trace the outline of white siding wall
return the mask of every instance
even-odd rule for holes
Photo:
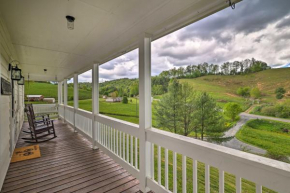
[[[0,191],[8,168],[9,167],[10,157],[13,151],[23,122],[23,109],[24,103],[23,99],[24,93],[24,86],[18,86],[15,81],[15,90],[14,88],[15,96],[15,105],[16,115],[17,119],[13,120],[11,114],[12,97],[10,96],[0,94]],[[10,73],[8,70],[8,66],[9,62],[13,59],[17,59],[14,48],[11,42],[10,36],[2,17],[0,12],[0,71],[1,77],[5,78],[6,80],[10,81]],[[13,123],[17,124],[14,127]]]

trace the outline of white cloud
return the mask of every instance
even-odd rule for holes
[[[266,62],[270,65],[282,65],[290,62],[290,49],[289,45],[290,41],[290,0],[264,0],[245,0],[236,5],[236,9],[232,10],[229,8],[215,14],[168,35],[152,42],[151,56],[152,66],[152,75],[156,75],[165,70],[175,67],[197,64],[205,62],[217,64],[221,64],[228,61],[241,60],[249,58],[255,58]],[[100,66],[100,81],[103,81],[122,78],[138,78],[138,50],[134,50]],[[91,72],[87,72],[79,76],[79,82],[91,81]]]

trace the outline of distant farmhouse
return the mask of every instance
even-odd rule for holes
[[[108,98],[107,97],[106,102],[121,102],[122,101],[122,97],[110,98],[112,97]]]

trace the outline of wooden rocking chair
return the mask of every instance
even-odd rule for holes
[[[27,109],[26,112],[29,124],[29,129],[30,131],[26,133],[30,133],[31,137],[32,138],[21,138],[23,139],[28,143],[38,143],[48,141],[57,137],[55,132],[53,120],[51,120],[48,118],[42,118],[44,119],[40,121],[36,121],[35,118],[32,113],[31,110]],[[52,137],[48,138],[44,138],[48,136],[49,136],[52,135]]]

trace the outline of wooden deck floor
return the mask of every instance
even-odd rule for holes
[[[40,144],[41,158],[23,161],[21,162],[11,163],[1,192],[88,192],[108,192],[112,193],[125,192],[139,192],[139,182],[126,171],[100,150],[92,150],[90,142],[80,134],[76,133],[67,125],[62,123],[62,121],[56,121],[55,125],[58,138]],[[20,138],[26,135],[22,132],[16,147],[29,146],[30,144],[26,143]],[[28,126],[25,123],[24,128]]]

